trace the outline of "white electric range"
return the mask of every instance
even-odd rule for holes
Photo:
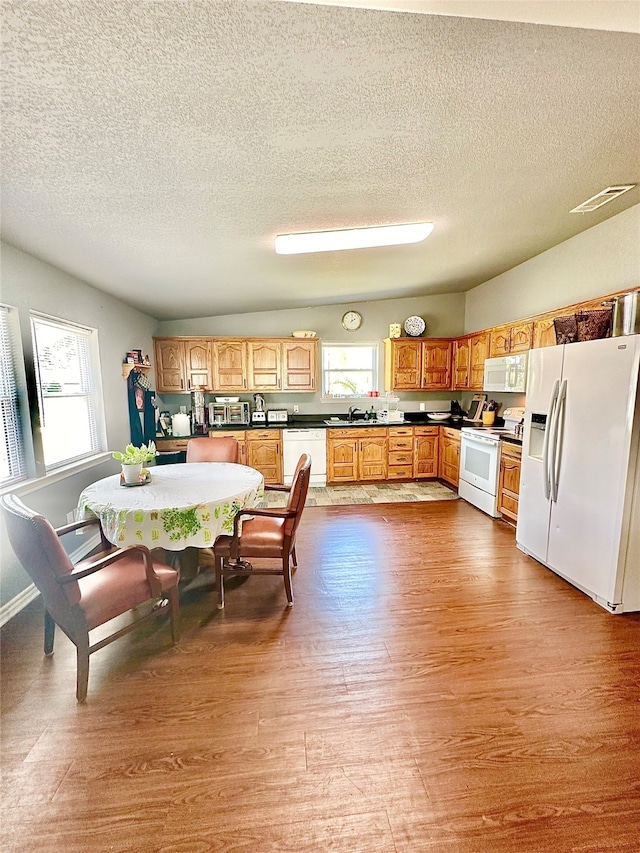
[[[521,424],[524,417],[524,407],[512,407],[505,410],[503,415],[505,427],[483,426],[461,428],[460,476],[458,491],[460,496],[492,517],[501,517],[497,508],[500,459],[500,441],[507,437],[517,440],[516,428]]]

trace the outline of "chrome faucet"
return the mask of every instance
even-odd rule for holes
[[[353,415],[357,412],[361,411],[361,409],[355,406],[351,406],[348,411],[347,420],[351,422],[352,420],[353,422]]]

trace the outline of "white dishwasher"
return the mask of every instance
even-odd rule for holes
[[[326,429],[320,428],[316,429],[311,428],[307,429],[282,429],[283,443],[283,451],[284,481],[285,485],[291,485],[296,466],[302,453],[308,453],[312,460],[310,486],[326,486]]]

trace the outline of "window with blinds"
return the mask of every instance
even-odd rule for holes
[[[96,378],[92,341],[95,331],[48,317],[31,315],[44,462],[45,468],[49,470],[100,451],[100,432],[98,426],[102,411]]]
[[[26,476],[24,449],[20,421],[16,378],[15,351],[12,327],[11,309],[5,306],[0,306],[0,402],[2,416],[2,447],[0,451],[0,483],[5,486]]]

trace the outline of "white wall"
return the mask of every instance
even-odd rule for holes
[[[29,311],[33,310],[98,329],[106,424],[107,446],[110,450],[120,449],[130,441],[126,383],[121,374],[121,364],[127,351],[136,348],[152,354],[152,342],[156,321],[77,279],[3,242],[1,246],[0,265],[2,287],[0,298],[3,303],[18,309],[23,340],[29,337]],[[48,517],[55,526],[65,523],[67,513],[75,508],[80,492],[89,483],[115,472],[119,466],[114,460],[108,459],[90,468],[70,473],[54,482],[47,478],[10,489],[30,506]],[[0,532],[1,563],[0,576],[0,606],[5,604],[31,583],[6,542],[3,528]]]
[[[640,205],[636,205],[469,291],[466,295],[464,330],[470,332],[534,315],[613,292],[636,289],[640,286]]]

